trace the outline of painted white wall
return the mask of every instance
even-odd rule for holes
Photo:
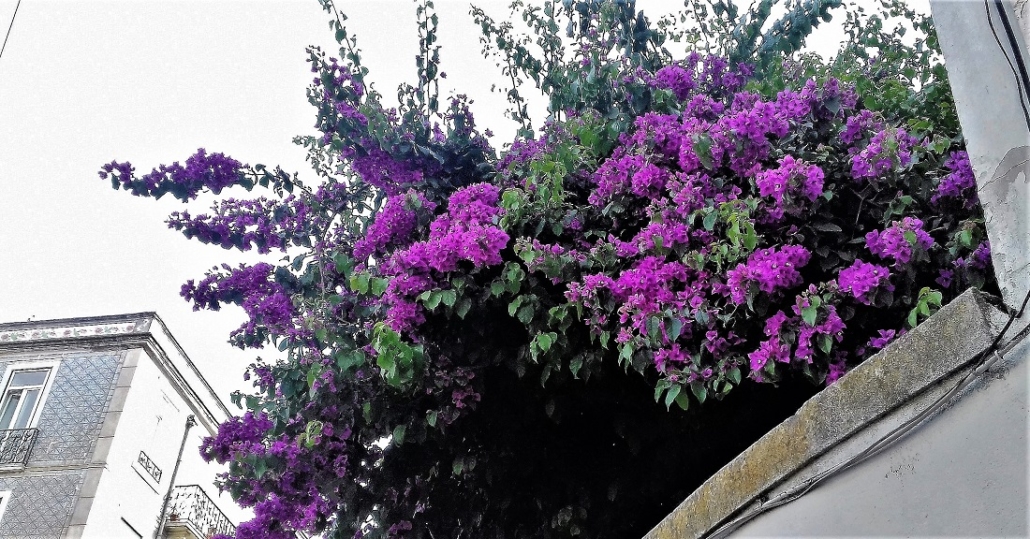
[[[168,489],[188,415],[195,413],[148,354],[142,351],[110,452],[83,535],[84,539],[134,538],[122,518],[146,538],[154,535],[163,498]],[[199,424],[191,429],[183,454],[183,458],[175,481],[176,485],[199,484],[234,524],[250,518],[251,513],[236,506],[227,493],[220,496],[212,483],[221,467],[203,462],[199,454],[199,448],[203,438],[213,433]],[[164,472],[158,485],[135,462],[142,449]]]
[[[827,481],[795,501],[765,513],[736,531],[731,537],[821,537],[842,536],[865,537],[1026,537],[1030,532],[1028,494],[1030,467],[1028,463],[1028,393],[1030,377],[1030,339],[1023,340],[950,406],[889,449]],[[907,413],[904,407],[882,421],[891,426]],[[876,439],[868,431],[858,434],[857,439]]]

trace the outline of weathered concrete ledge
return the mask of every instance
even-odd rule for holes
[[[1006,319],[1000,310],[990,304],[984,294],[970,289],[913,330],[809,400],[794,415],[772,430],[724,467],[692,494],[646,535],[644,539],[678,539],[702,537],[823,455],[841,445],[858,432],[919,396],[932,390],[961,370],[971,368],[971,362],[988,347]]]

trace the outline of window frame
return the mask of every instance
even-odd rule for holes
[[[7,395],[13,375],[19,372],[30,371],[49,370],[48,374],[28,422],[24,429],[37,428],[38,423],[57,375],[61,361],[52,361],[11,362],[7,364],[0,382],[0,405]],[[15,429],[2,429],[6,431]]]

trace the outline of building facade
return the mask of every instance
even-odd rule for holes
[[[217,425],[230,414],[155,313],[141,313],[115,316],[0,324],[0,538],[152,538],[157,536],[205,538],[215,534],[233,535],[236,523],[248,516],[225,495],[220,495],[212,484],[218,467],[202,462],[198,451],[202,438],[216,433]]]

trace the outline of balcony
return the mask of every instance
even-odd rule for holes
[[[34,444],[38,435],[39,429],[33,428],[27,429],[18,429],[0,430],[0,469],[17,468],[23,468],[27,463]]]
[[[216,535],[234,536],[236,528],[212,500],[206,494],[200,486],[196,485],[174,486],[169,504],[168,515],[165,530],[165,536],[170,539],[206,539]]]

